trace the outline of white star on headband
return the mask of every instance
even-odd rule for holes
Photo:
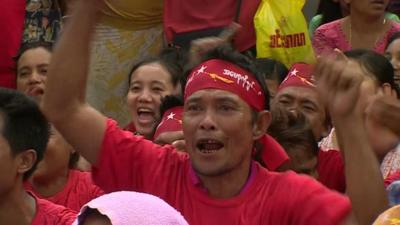
[[[176,114],[175,115],[172,111],[167,117],[167,120],[172,119],[174,119],[174,117]]]
[[[297,74],[299,71],[295,68],[291,73],[292,76],[297,76]]]
[[[196,75],[198,75],[200,73],[204,73],[206,68],[208,67],[203,65],[202,65],[200,69],[197,70]]]

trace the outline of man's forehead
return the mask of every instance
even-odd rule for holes
[[[218,100],[219,99],[228,99],[240,101],[243,101],[239,96],[234,93],[227,91],[219,89],[205,89],[197,91],[190,96],[189,96],[185,102],[185,103],[191,101],[197,100],[201,100],[206,98],[210,98]]]

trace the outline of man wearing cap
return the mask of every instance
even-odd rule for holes
[[[271,104],[272,112],[276,111],[276,107],[295,115],[302,114],[306,117],[314,134],[316,141],[320,141],[324,137],[328,135],[331,128],[331,121],[325,106],[316,90],[315,81],[312,76],[313,66],[308,64],[298,63],[293,65],[284,81],[280,85],[276,96]],[[346,189],[344,163],[340,152],[336,149],[330,149],[326,150],[320,150],[318,156],[318,168],[317,168],[319,176],[318,180],[326,186],[339,192],[344,193]]]
[[[251,159],[257,143],[265,141],[265,132],[270,121],[270,115],[268,111],[268,93],[260,75],[252,72],[252,65],[248,59],[227,48],[217,49],[189,72],[184,94],[183,127],[188,154],[176,151],[172,146],[160,146],[118,128],[115,121],[107,118],[86,104],[84,100],[90,39],[89,31],[96,23],[96,11],[93,6],[94,0],[79,1],[75,11],[60,40],[50,67],[47,91],[44,98],[43,108],[49,118],[77,150],[94,165],[93,172],[94,180],[107,192],[125,190],[144,192],[159,196],[182,213],[189,224],[267,224],[271,225],[280,224],[312,225],[329,224],[358,224],[350,220],[351,210],[349,200],[338,193],[330,191],[311,178],[299,176],[291,172],[285,173],[273,173],[262,167]]]

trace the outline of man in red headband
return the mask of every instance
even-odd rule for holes
[[[313,69],[312,65],[301,63],[293,65],[284,81],[280,85],[276,96],[271,104],[272,112],[280,110],[291,113],[296,116],[303,114],[307,119],[314,134],[316,141],[320,141],[324,137],[328,135],[331,127],[330,119],[325,107],[315,87],[315,82],[312,75]],[[340,152],[336,149],[330,149],[326,150],[320,150],[318,156],[318,164],[317,169],[319,176],[318,180],[326,186],[339,192],[344,193],[346,189],[345,175],[344,168],[344,163]]]
[[[217,50],[189,72],[184,94],[183,127],[188,154],[180,152],[170,146],[160,146],[118,128],[116,122],[107,118],[86,104],[83,97],[85,91],[90,40],[89,30],[95,25],[96,12],[93,0],[77,2],[76,9],[63,33],[49,70],[48,86],[45,94],[43,107],[48,117],[71,143],[78,150],[93,164],[93,176],[96,183],[107,192],[125,190],[144,192],[159,196],[181,212],[187,221],[192,225],[241,224],[245,225],[252,224],[272,225],[279,224],[315,225],[326,224],[331,225],[341,224],[349,217],[351,209],[349,200],[338,193],[330,191],[311,178],[299,176],[291,172],[285,173],[270,172],[252,160],[253,151],[258,143],[267,143],[265,132],[270,121],[270,115],[268,111],[268,95],[262,77],[253,72],[252,65],[249,59],[230,49],[222,48]]]

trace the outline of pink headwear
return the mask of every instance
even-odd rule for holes
[[[113,225],[188,225],[188,224],[181,214],[160,198],[148,194],[135,192],[122,191],[120,192],[115,192],[101,196],[91,201],[84,206],[82,208],[77,218],[72,225],[80,225],[87,209],[95,209],[103,215],[107,216]]]

